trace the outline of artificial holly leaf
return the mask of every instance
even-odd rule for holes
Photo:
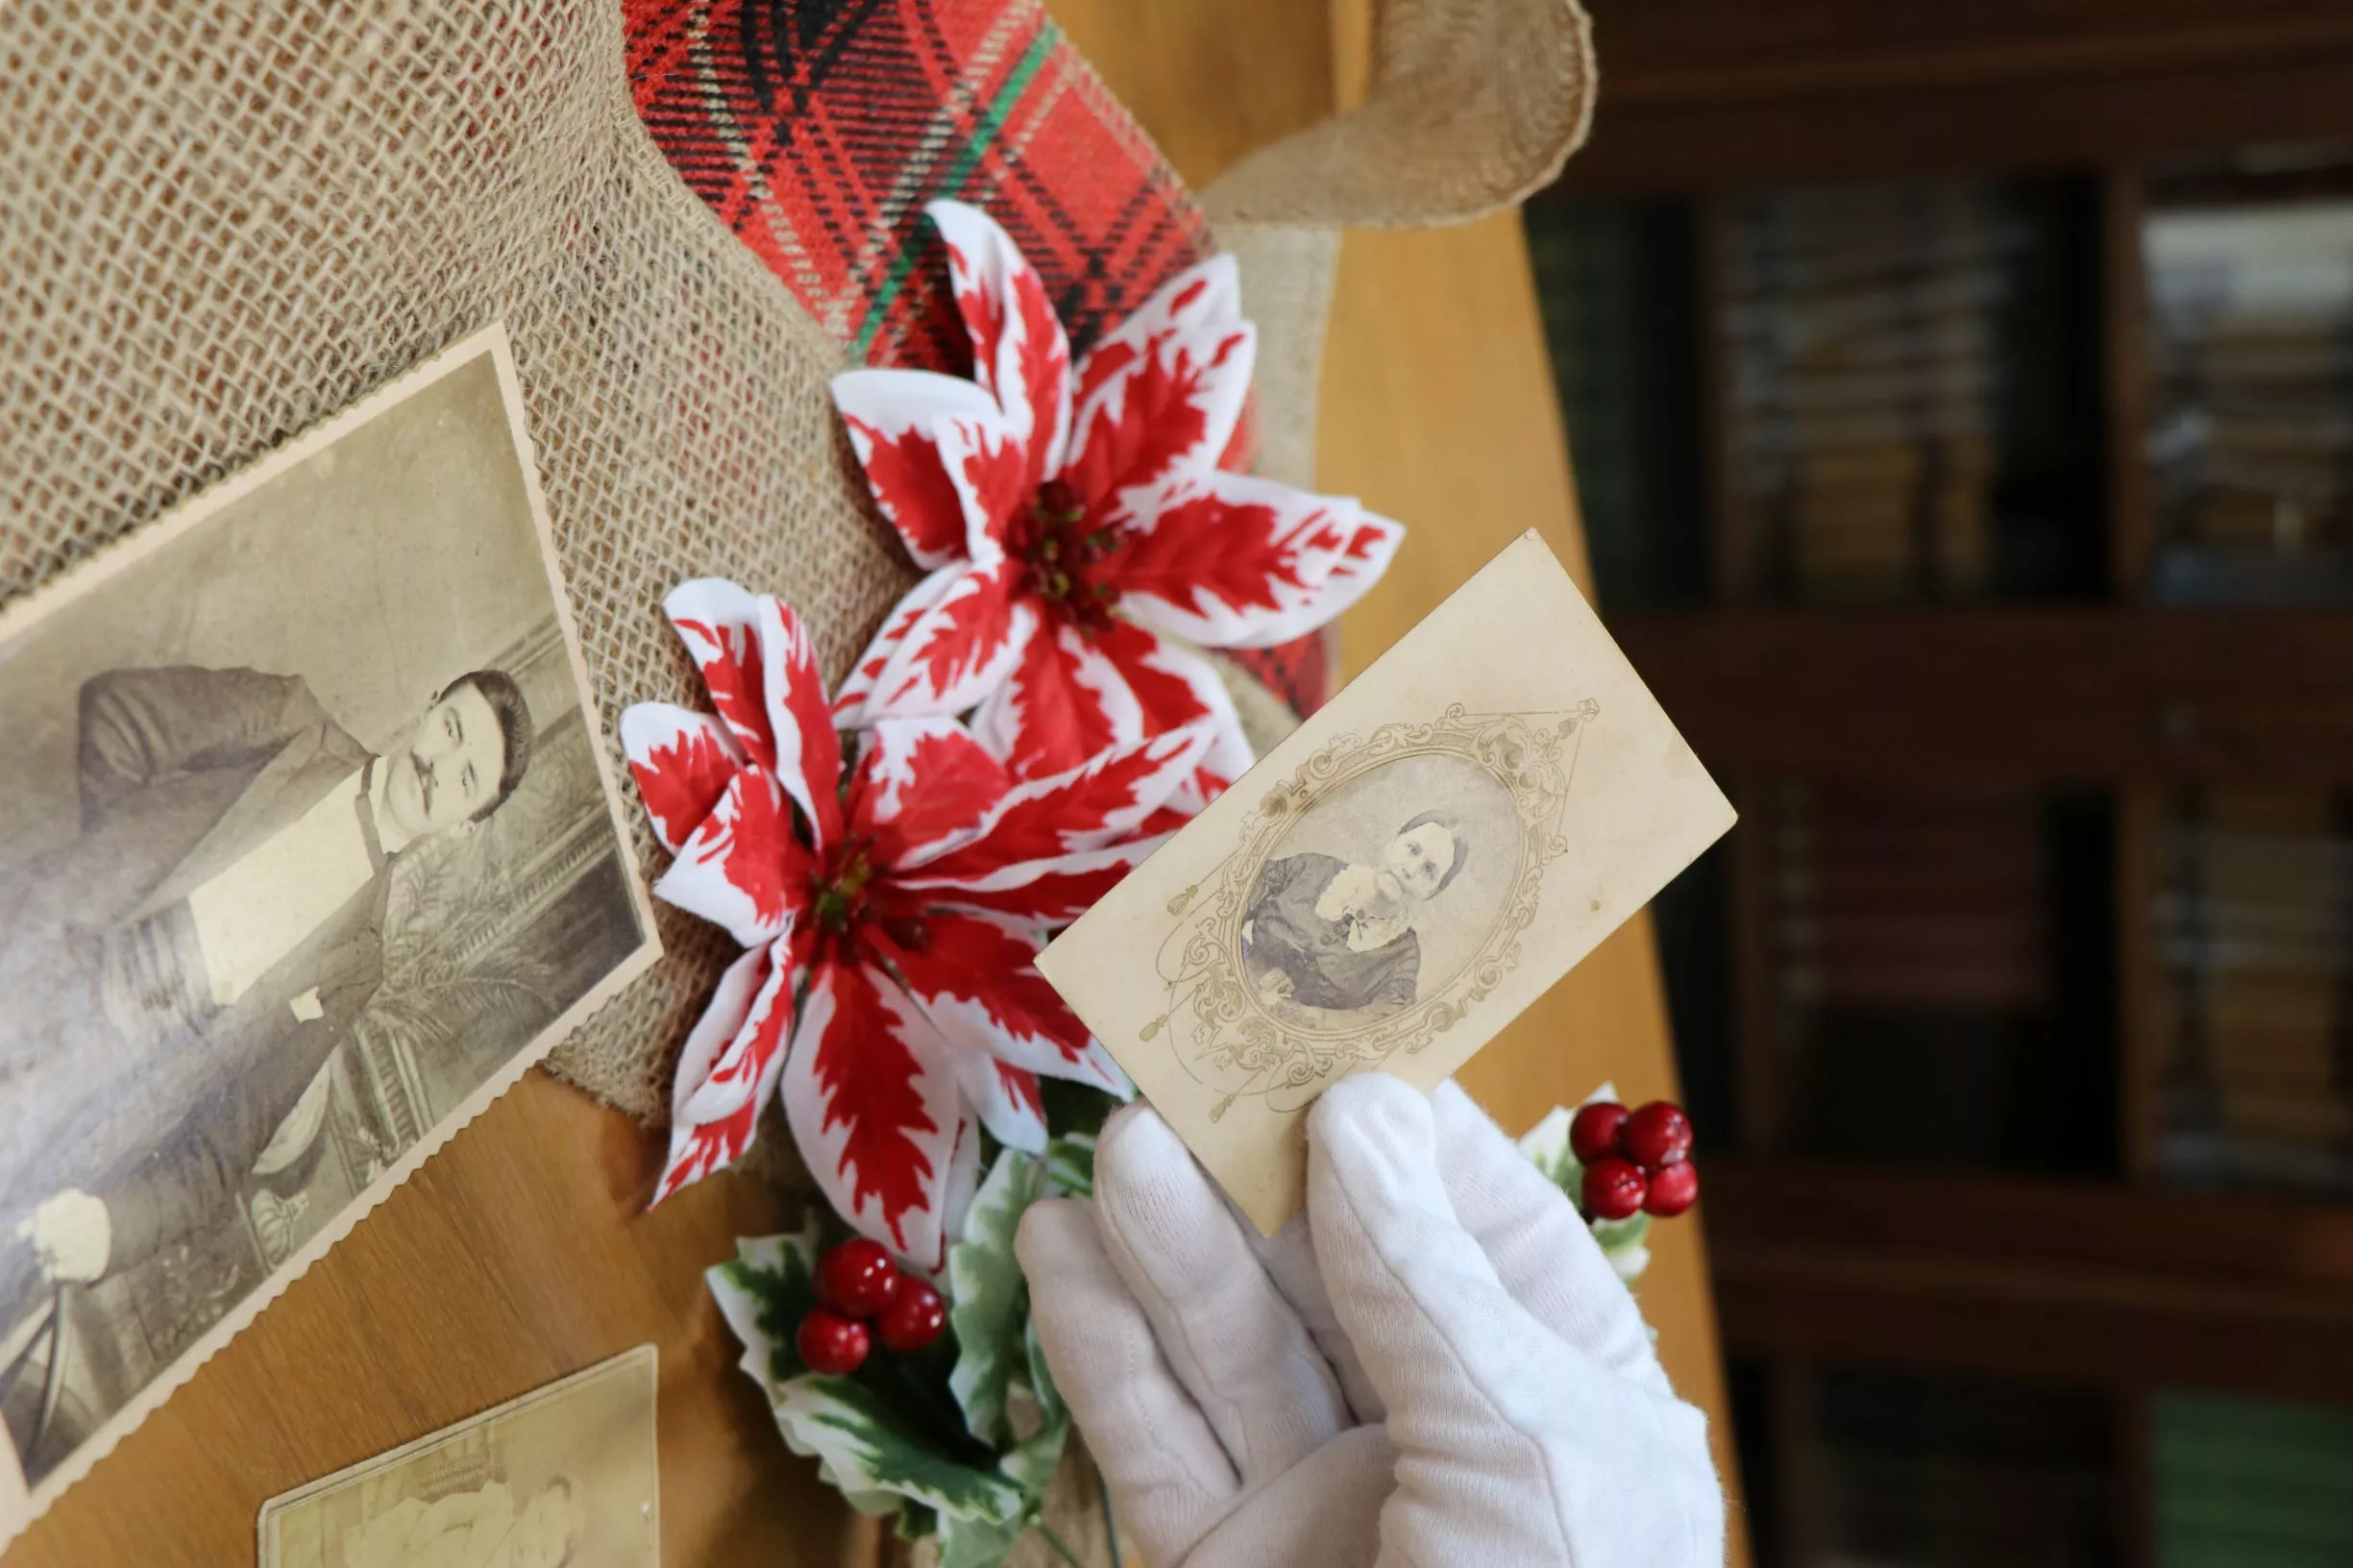
[[[1042,1418],[1049,1427],[1068,1423],[1069,1414],[1054,1382],[1032,1318],[1024,1327],[1025,1347],[1029,1364],[1031,1388],[1039,1403]]]
[[[1028,1526],[1024,1522],[1001,1523],[952,1518],[942,1518],[938,1533],[939,1568],[1000,1568]]]
[[[1045,1164],[1016,1149],[1001,1152],[968,1210],[962,1238],[948,1249],[950,1320],[960,1352],[948,1384],[973,1436],[996,1449],[1016,1438],[1008,1422],[1006,1398],[1008,1380],[1027,1367],[1023,1335],[1028,1316],[1028,1287],[1013,1247],[1022,1213],[1046,1189]]]
[[[1046,1181],[1054,1196],[1092,1197],[1095,1139],[1091,1134],[1073,1134],[1050,1139],[1044,1152]]]
[[[1020,1518],[1028,1500],[1009,1479],[942,1457],[935,1441],[870,1388],[852,1379],[810,1376],[794,1380],[779,1390],[774,1412],[787,1443],[796,1453],[819,1458],[822,1477],[862,1511],[886,1512],[903,1497],[948,1516],[1006,1522]]]
[[[1022,1506],[1020,1492],[998,1477],[944,1452],[942,1439],[887,1389],[857,1380],[813,1376],[798,1356],[795,1338],[801,1319],[818,1304],[814,1266],[825,1244],[822,1221],[814,1214],[797,1233],[740,1240],[737,1259],[710,1269],[706,1277],[720,1309],[746,1350],[740,1363],[767,1394],[788,1446],[796,1453],[820,1458],[825,1480],[863,1513],[887,1513],[901,1507],[902,1498],[944,1512],[966,1510],[984,1517],[1009,1517]]]
[[[706,1281],[723,1315],[745,1350],[739,1365],[762,1386],[773,1406],[784,1383],[808,1371],[795,1348],[798,1324],[818,1300],[814,1279],[815,1262],[821,1245],[821,1223],[813,1214],[798,1233],[738,1240],[738,1258],[707,1270]]]
[[[1581,1178],[1581,1166],[1574,1156],[1569,1139],[1574,1115],[1568,1109],[1557,1106],[1517,1141],[1519,1149],[1546,1177],[1557,1185],[1575,1200]]]
[[[1631,1286],[1647,1268],[1652,1257],[1645,1243],[1652,1222],[1651,1214],[1639,1213],[1624,1220],[1593,1222],[1591,1229],[1604,1253],[1622,1281]]]
[[[1001,1456],[998,1468],[1029,1496],[1040,1501],[1058,1467],[1071,1428],[1066,1412],[1056,1410],[1049,1417],[1044,1403],[1030,1390],[1025,1380],[1016,1379],[1011,1386],[1011,1398],[1021,1413],[1015,1426],[1030,1433]]]

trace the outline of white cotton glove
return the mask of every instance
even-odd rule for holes
[[[1429,1099],[1385,1075],[1361,1074],[1331,1088],[1311,1114],[1308,1214],[1266,1241],[1227,1205],[1161,1117],[1142,1106],[1118,1113],[1098,1142],[1094,1205],[1060,1200],[1032,1207],[1017,1237],[1037,1327],[1053,1374],[1111,1487],[1121,1526],[1151,1568],[1454,1568],[1454,1564],[1571,1565],[1575,1568],[1719,1568],[1725,1554],[1725,1514],[1701,1412],[1673,1396],[1634,1304],[1564,1195],[1451,1083]]]

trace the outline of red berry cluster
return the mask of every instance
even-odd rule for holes
[[[1583,1167],[1581,1208],[1591,1218],[1620,1221],[1642,1210],[1660,1217],[1671,1217],[1686,1212],[1698,1198],[1698,1176],[1689,1157],[1694,1138],[1687,1114],[1672,1103],[1657,1100],[1631,1111],[1615,1102],[1594,1102],[1580,1109],[1569,1129],[1572,1152]]]
[[[817,1374],[838,1376],[855,1372],[869,1357],[873,1337],[894,1352],[919,1351],[937,1339],[946,1324],[946,1305],[938,1291],[921,1278],[902,1273],[884,1247],[870,1239],[857,1237],[831,1249],[819,1260],[816,1284],[821,1306],[810,1310],[799,1325],[796,1341],[800,1360]]]

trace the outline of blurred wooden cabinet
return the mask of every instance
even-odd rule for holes
[[[2353,1560],[2353,1515],[2313,1500],[2353,1493],[2353,1421],[2341,1410],[2275,1411],[2266,1401],[2353,1402],[2353,14],[2340,5],[2001,0],[1961,8],[1592,0],[1606,86],[1591,146],[1527,216],[1605,613],[1636,665],[1743,808],[1743,827],[1658,906],[1679,1041],[1708,1151],[1716,1276],[1764,1562],[2256,1563]]]

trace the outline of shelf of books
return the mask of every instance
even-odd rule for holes
[[[1548,197],[1525,214],[1605,616],[1628,616],[1629,637],[1757,661],[1813,636],[1819,667],[1866,625],[1921,630],[1919,646],[1961,649],[1954,615],[2059,615],[2135,685],[2117,697],[2147,711],[2106,740],[2037,733],[2049,764],[1954,770],[1835,741],[1840,717],[1803,716],[1820,754],[1762,739],[1714,757],[1744,814],[1736,834],[1660,897],[1656,915],[1689,1099],[1716,1151],[1799,1172],[1923,1172],[2089,1213],[2072,1193],[2139,1192],[2149,1203],[2353,1204],[2353,792],[2287,737],[2353,732],[2353,672],[2292,671],[2293,696],[2230,705],[2235,672],[2173,702],[2146,651],[2169,617],[2283,614],[2259,657],[2353,600],[2353,148],[2267,147],[2066,169]],[[2353,1411],[2256,1402],[2293,1388],[2201,1357],[2186,1387],[2164,1376],[2165,1346],[2184,1342],[2161,1224],[2143,1258],[2085,1285],[2072,1311],[2114,1286],[2119,1354],[2074,1385],[2028,1353],[2005,1381],[1998,1347],[1884,1344],[1870,1366],[1825,1356],[1839,1338],[1795,1307],[1747,1334],[1734,1318],[1746,1300],[1835,1304],[1844,1262],[1782,1233],[1717,1237],[1746,1285],[1725,1291],[1742,1441],[1767,1564],[2298,1564],[2353,1560]],[[2353,1294],[2334,1268],[2248,1284],[2251,1322],[2296,1320],[2353,1361]],[[1940,1227],[1975,1224],[1946,1185],[1924,1197],[1909,1256],[1852,1298],[1891,1300],[1948,1263],[1997,1300],[2006,1264],[1939,1255]],[[2045,675],[2025,643],[1981,650],[1983,686],[2030,706]],[[1995,748],[2021,709],[1939,708]],[[1856,712],[1853,734],[1904,734],[1918,714]],[[1893,681],[1837,683],[1864,700],[1904,703]],[[1923,659],[1946,698],[1975,683]],[[1953,1337],[1971,1331],[1929,1306],[1920,1322]]]

